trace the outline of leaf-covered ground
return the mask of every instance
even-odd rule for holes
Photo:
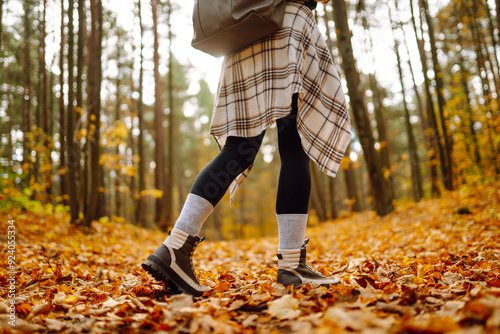
[[[13,210],[0,214],[2,252],[0,274],[0,325],[5,333],[26,332],[54,333],[79,332],[106,333],[112,332],[219,333],[266,333],[270,332],[329,333],[499,333],[500,326],[500,183],[493,183],[453,192],[438,200],[429,200],[416,204],[400,204],[394,213],[380,219],[372,213],[362,213],[309,228],[306,235],[311,239],[308,254],[311,265],[325,274],[335,274],[344,284],[329,289],[306,286],[294,290],[286,289],[275,282],[277,262],[275,255],[277,238],[222,242],[205,241],[196,249],[195,262],[202,283],[214,287],[206,296],[194,299],[185,295],[171,295],[141,269],[140,264],[164,239],[165,234],[143,230],[129,225],[112,223],[95,223],[89,232],[64,224],[65,216],[35,214]],[[8,324],[7,257],[7,221],[16,220],[17,243],[16,308],[17,318],[15,327]]]

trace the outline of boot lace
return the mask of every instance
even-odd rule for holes
[[[190,253],[189,260],[191,270],[195,277],[196,281],[197,281],[196,275],[193,264],[193,257],[194,251],[198,244],[202,242],[202,241],[206,238],[202,237],[198,240],[200,241],[196,241],[192,248]]]
[[[326,277],[324,275],[319,272],[315,270],[306,262],[306,258],[304,258],[304,264],[307,269],[316,274],[322,277]],[[307,251],[309,239],[305,239],[303,247],[306,249],[306,253]]]

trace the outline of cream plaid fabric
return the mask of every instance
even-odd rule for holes
[[[297,126],[304,150],[323,172],[334,178],[351,138],[351,126],[341,83],[325,42],[317,27],[312,13],[306,6],[295,3],[287,3],[282,29],[236,53],[226,56],[224,60],[212,117],[210,132],[215,138],[221,149],[227,136],[248,137],[257,136],[272,125],[275,121],[289,114],[291,110],[292,94],[299,93]],[[251,167],[237,177],[230,188],[231,205],[238,186],[242,184],[250,171]]]

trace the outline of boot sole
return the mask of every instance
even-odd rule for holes
[[[286,287],[290,286],[299,287],[308,284],[314,284],[312,283],[288,283],[290,284],[283,283],[278,281],[278,283]],[[341,282],[337,282],[339,283],[320,284],[320,287],[324,287],[329,288],[330,286],[331,285],[336,286],[341,284]]]
[[[174,289],[179,293],[184,293],[198,297],[202,296],[204,293],[204,291],[199,291],[194,289],[188,284],[169,266],[160,258],[152,254],[142,265],[143,269],[152,275],[155,279],[159,281],[163,281],[168,287]]]
[[[177,286],[170,278],[157,264],[153,262],[148,259],[143,263],[142,264],[142,268],[152,276],[157,281],[165,283],[167,289],[174,294],[179,294],[183,292],[179,290]]]

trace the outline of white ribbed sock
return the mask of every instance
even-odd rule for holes
[[[279,234],[279,250],[292,249],[300,249],[304,243],[306,224],[307,226],[308,214],[276,214],[277,218]]]
[[[195,194],[189,193],[179,216],[176,222],[174,227],[188,234],[197,236],[201,229],[204,223],[210,214],[213,210],[213,206],[210,202],[203,198]]]
[[[167,237],[163,243],[165,246],[169,246],[173,248],[177,249],[181,248],[184,244],[189,235],[188,233],[181,231],[181,230],[174,227],[171,232],[169,236]]]

